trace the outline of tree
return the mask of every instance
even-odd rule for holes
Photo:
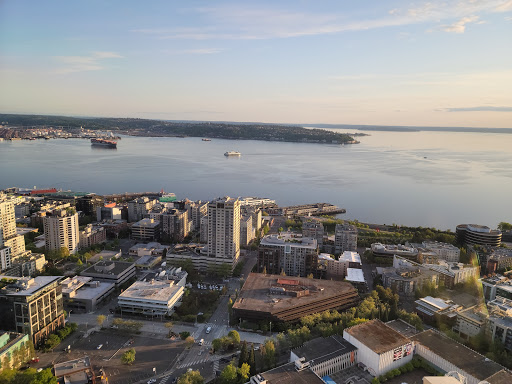
[[[262,274],[267,274],[267,270],[265,265],[262,272]]]
[[[220,375],[220,378],[221,384],[236,384],[237,382],[237,370],[235,366],[231,364],[228,364],[223,370]]]
[[[256,374],[256,370],[255,355],[254,346],[252,343],[251,348],[251,349],[249,353],[248,363],[250,367],[250,375],[252,376]]]
[[[314,277],[312,273],[311,273],[307,275],[308,280],[309,279],[313,279]]]
[[[96,319],[97,323],[100,327],[102,327],[106,319],[106,317],[107,316],[99,314],[101,315],[98,315]]]
[[[245,383],[248,381],[250,374],[250,368],[252,368],[248,365],[250,364],[244,363],[242,365],[237,371],[239,378],[239,382],[244,383]]]
[[[498,229],[501,231],[505,231],[512,230],[512,224],[505,222],[500,222],[498,225]]]
[[[69,249],[66,247],[61,247],[58,252],[57,256],[61,259],[66,258],[68,258],[70,254]]]
[[[268,339],[267,339],[264,344],[264,352],[263,359],[265,366],[269,369],[273,367],[275,363],[275,346],[272,340]]]
[[[135,349],[132,348],[123,353],[123,354],[121,357],[121,361],[123,364],[130,365],[135,361],[135,357],[136,353]]]
[[[45,343],[45,349],[49,350],[53,350],[59,343],[60,345],[61,340],[58,335],[53,334],[49,336]]]
[[[196,371],[189,371],[180,376],[179,381],[178,379],[178,384],[204,384],[204,379],[201,375],[199,370],[194,370]]]
[[[239,333],[235,330],[230,330],[228,334],[228,337],[230,337],[235,345],[238,345],[240,342],[240,337]]]
[[[223,345],[221,339],[217,338],[212,341],[212,347],[214,351],[215,352],[221,350]]]
[[[242,342],[240,357],[239,355],[239,360],[238,367],[242,367],[243,364],[248,362],[249,354],[249,352],[247,346],[247,342],[245,341]]]
[[[193,337],[192,336],[188,336],[185,340],[185,341],[187,348],[189,348],[193,345],[195,341]]]

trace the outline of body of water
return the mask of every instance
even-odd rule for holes
[[[214,139],[207,143],[198,138],[158,138],[124,137],[119,141],[117,150],[92,147],[89,141],[77,139],[0,142],[0,187],[53,187],[101,194],[165,190],[183,198],[208,200],[220,196],[257,196],[275,199],[279,205],[328,202],[347,209],[347,218],[376,223],[434,227],[454,230],[458,223],[476,223],[496,227],[500,221],[512,221],[512,135],[492,133],[412,132],[371,132],[371,136],[360,137],[361,144],[346,146]],[[243,154],[240,158],[225,157],[224,152],[235,149]]]

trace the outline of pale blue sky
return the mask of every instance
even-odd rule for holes
[[[317,123],[505,127],[512,127],[512,0],[348,1],[109,1],[28,1],[0,0],[0,111],[8,113],[30,113],[99,116],[140,117],[168,119],[252,121],[292,123]]]

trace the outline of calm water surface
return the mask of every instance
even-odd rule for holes
[[[226,140],[214,139],[206,143],[199,138],[149,138],[123,137],[116,150],[91,147],[89,141],[77,139],[0,142],[0,188],[15,186],[26,187],[52,187],[105,194],[112,193],[166,190],[177,194],[178,198],[209,199],[220,196],[259,196],[273,198],[281,205],[318,202],[329,202],[348,209],[345,217],[378,223],[429,226],[454,230],[457,223],[472,222],[496,227],[499,221],[512,221],[512,134],[419,132],[372,132],[370,136],[360,138],[361,144],[349,146]],[[222,154],[229,150],[239,150],[243,155],[239,158],[227,158]]]

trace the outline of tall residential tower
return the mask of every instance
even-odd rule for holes
[[[208,256],[223,259],[235,265],[240,255],[240,200],[228,197],[224,197],[211,201],[208,205]]]

